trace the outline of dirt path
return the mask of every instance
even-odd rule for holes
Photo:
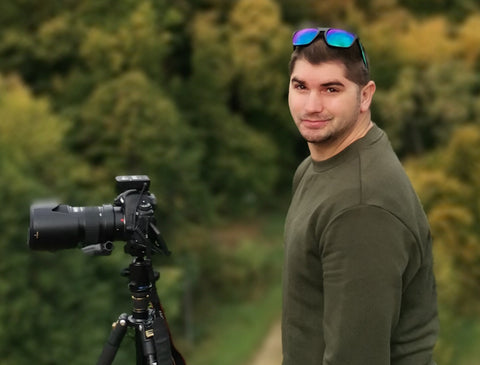
[[[261,345],[259,350],[252,360],[246,365],[281,365],[282,359],[281,336],[281,325],[279,320],[278,322],[274,324],[264,341]]]

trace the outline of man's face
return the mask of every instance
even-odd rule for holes
[[[348,142],[350,137],[354,134],[362,117],[361,90],[359,86],[345,77],[345,66],[339,62],[327,62],[316,65],[310,63],[304,59],[298,59],[295,64],[290,80],[289,93],[289,108],[294,121],[301,134],[309,143],[310,148],[327,148],[332,149]]]

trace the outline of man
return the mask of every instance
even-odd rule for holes
[[[294,49],[290,64],[289,106],[295,125],[308,144],[310,155],[299,166],[293,179],[293,195],[285,223],[285,255],[283,285],[284,292],[282,325],[283,365],[434,365],[432,354],[438,331],[436,294],[432,263],[432,249],[428,222],[416,195],[384,132],[371,121],[370,107],[376,84],[370,80],[367,56],[357,36],[343,30],[310,27],[296,32],[293,38]]]

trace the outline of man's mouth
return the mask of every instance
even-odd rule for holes
[[[328,124],[330,121],[330,119],[328,118],[324,119],[320,119],[316,118],[315,119],[311,118],[304,118],[306,119],[301,119],[302,124],[308,128],[312,128],[314,129],[321,128]]]

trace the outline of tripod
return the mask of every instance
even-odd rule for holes
[[[128,328],[132,326],[135,330],[136,360],[136,365],[183,365],[184,361],[171,342],[171,337],[155,286],[155,282],[159,277],[158,273],[154,272],[150,258],[136,257],[130,265],[122,274],[130,279],[129,288],[132,295],[132,301],[133,307],[131,315],[121,314],[113,325],[111,332],[96,365],[108,365],[112,363]]]

